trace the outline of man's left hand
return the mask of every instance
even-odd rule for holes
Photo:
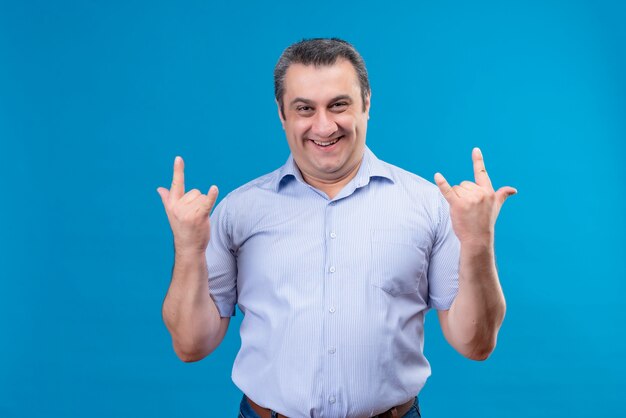
[[[493,245],[494,237],[495,223],[501,208],[506,199],[518,191],[513,187],[505,186],[495,191],[486,170],[482,154],[479,148],[474,148],[472,154],[475,182],[463,181],[460,185],[450,186],[442,174],[436,173],[434,179],[450,206],[450,215],[454,231],[461,243],[484,245]]]

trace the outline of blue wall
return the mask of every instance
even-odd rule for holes
[[[379,157],[430,179],[439,170],[453,183],[472,178],[470,148],[481,146],[494,184],[516,186],[520,193],[506,202],[496,226],[498,265],[509,308],[494,356],[482,364],[463,359],[445,343],[433,312],[427,316],[426,350],[434,371],[420,397],[425,417],[618,417],[626,414],[619,396],[625,392],[625,252],[626,8],[623,2],[567,1],[394,2],[262,2],[38,1],[0,1],[0,237],[0,417],[135,417],[235,417],[241,394],[229,378],[238,343],[239,314],[232,323],[225,341],[212,356],[198,363],[184,364],[175,357],[160,312],[172,265],[172,239],[156,187],[169,185],[174,155],[186,157],[188,187],[205,190],[217,183],[223,195],[239,185],[282,164],[289,154],[273,101],[272,68],[284,47],[306,36],[340,36],[352,42],[363,54],[370,72],[373,96],[368,145]]]

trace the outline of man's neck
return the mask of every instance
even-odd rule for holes
[[[363,159],[362,157],[356,165],[341,177],[334,179],[319,179],[305,174],[301,171],[302,176],[305,182],[315,188],[323,192],[332,200],[357,174]]]

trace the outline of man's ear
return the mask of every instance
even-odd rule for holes
[[[370,116],[369,113],[371,105],[371,90],[365,97],[363,105],[364,111],[367,115],[367,116],[368,121]]]
[[[284,131],[285,128],[284,125],[285,121],[283,116],[283,112],[282,112],[280,103],[276,100],[275,101],[275,102],[277,106],[278,115],[282,126]]]

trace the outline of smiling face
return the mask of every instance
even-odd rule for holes
[[[366,97],[365,103],[362,102],[360,86],[356,71],[350,62],[344,59],[338,59],[333,65],[317,67],[313,65],[293,64],[288,68],[284,79],[285,91],[283,98],[284,119],[279,107],[279,115],[294,159],[306,182],[324,191],[333,190],[346,184],[356,175],[364,153],[367,122],[369,117],[370,97]]]

